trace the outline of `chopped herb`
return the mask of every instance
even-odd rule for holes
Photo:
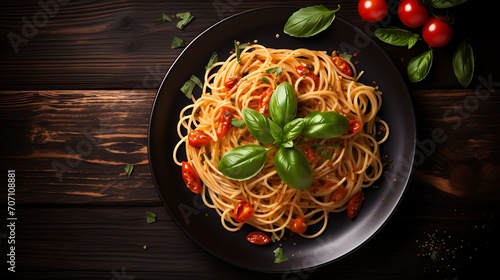
[[[261,82],[265,83],[270,84],[270,81],[266,78],[268,77],[262,76],[260,79]]]
[[[174,49],[184,47],[186,46],[185,41],[176,36],[174,36],[171,44],[171,49]]]
[[[241,57],[240,59],[241,51],[244,49],[248,46],[248,43],[240,44],[238,41],[234,40],[234,45],[236,56],[237,62],[241,64]]]
[[[134,168],[134,165],[132,164],[126,164],[125,168],[124,169],[128,177],[130,177],[131,174]]]
[[[145,212],[146,218],[146,220],[148,224],[154,223],[156,220],[156,214],[152,212],[148,211]]]
[[[241,128],[245,127],[245,121],[241,119],[232,119],[231,121],[231,125],[236,127]]]
[[[274,264],[275,263],[280,263],[284,262],[288,260],[288,257],[285,255],[282,247],[277,247],[273,252],[275,256]]]
[[[197,84],[200,88],[202,88],[202,84],[200,79],[197,76],[193,75],[192,75],[189,80],[186,81],[182,87],[181,90],[185,95],[187,98],[191,98],[192,97],[192,93],[194,89],[194,88]]]
[[[209,60],[207,65],[206,65],[205,69],[209,69],[214,64],[218,62],[218,56],[217,52],[214,52]]]
[[[185,12],[181,13],[177,13],[176,16],[177,18],[181,18],[182,20],[177,23],[176,27],[181,30],[194,18],[192,14],[189,12]]]
[[[266,70],[267,75],[268,74],[273,74],[273,73],[277,76],[281,75],[282,71],[282,67],[273,67]]]
[[[154,23],[158,25],[162,24],[168,21],[169,23],[171,20],[166,14],[162,12],[162,17],[159,18],[155,20],[153,20]]]

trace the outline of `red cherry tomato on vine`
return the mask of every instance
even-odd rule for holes
[[[199,177],[191,164],[187,162],[183,161],[181,167],[182,175],[184,182],[186,185],[193,193],[198,194],[200,193],[202,189],[202,185],[200,180]]]
[[[258,231],[253,231],[255,232],[250,232],[246,237],[247,241],[248,241],[251,243],[258,245],[263,245],[267,244],[271,242],[271,238],[269,236],[262,232]]]
[[[429,15],[426,7],[422,4],[422,0],[402,0],[398,7],[398,14],[399,18],[404,25],[408,27],[413,28],[421,26],[428,20]]]
[[[351,219],[355,218],[358,214],[364,201],[365,197],[363,192],[359,192],[352,197],[348,203],[347,208],[347,214],[350,219]]]
[[[385,18],[388,12],[388,5],[386,0],[360,0],[358,3],[358,12],[361,17],[364,21],[371,22],[376,22],[380,21]]]
[[[424,40],[429,46],[434,47],[443,47],[451,41],[453,34],[451,24],[447,21],[445,16],[440,15],[436,17],[432,16],[428,20],[424,25],[422,29],[422,36]]]
[[[243,200],[242,200],[235,204],[233,212],[233,216],[236,221],[239,222],[243,223],[249,220],[253,214],[254,211],[253,207],[250,202]]]

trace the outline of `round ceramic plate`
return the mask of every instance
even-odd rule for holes
[[[167,72],[159,89],[151,112],[148,136],[148,151],[152,176],[160,197],[172,218],[187,235],[213,255],[233,265],[256,271],[280,273],[310,269],[333,262],[360,247],[376,234],[392,215],[403,196],[411,174],[416,137],[415,120],[409,92],[401,75],[390,59],[372,39],[357,28],[338,17],[328,29],[317,35],[309,38],[294,38],[283,33],[283,27],[289,16],[299,8],[293,7],[268,7],[244,12],[223,20],[203,32],[186,47]],[[382,146],[382,153],[393,160],[391,169],[375,184],[379,187],[367,190],[365,203],[356,219],[350,221],[345,213],[332,214],[326,232],[318,238],[306,239],[296,235],[264,246],[256,246],[246,241],[245,237],[252,229],[249,225],[234,233],[226,231],[221,225],[219,216],[215,211],[204,206],[199,196],[189,191],[182,180],[181,168],[174,164],[172,157],[174,147],[179,140],[176,130],[180,109],[191,102],[180,90],[184,83],[193,75],[203,78],[204,68],[213,53],[218,52],[220,62],[227,58],[234,46],[233,41],[250,42],[257,40],[259,44],[272,48],[305,48],[329,51],[336,50],[349,53],[358,53],[355,58],[357,69],[365,72],[360,81],[369,85],[375,80],[383,93],[383,104],[379,115],[388,122],[391,131],[389,139]],[[273,250],[281,245],[288,261],[276,264]],[[195,95],[201,92],[198,88]]]

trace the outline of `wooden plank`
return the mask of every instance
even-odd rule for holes
[[[157,88],[167,70],[182,50],[169,47],[174,35],[189,43],[205,30],[218,21],[240,12],[277,4],[272,1],[241,1],[237,0],[219,1],[150,1],[146,4],[125,0],[110,3],[62,1],[32,1],[3,1],[0,5],[0,24],[3,28],[3,38],[0,42],[0,83],[4,89],[80,89],[84,88],[99,89],[118,89]],[[475,50],[477,75],[485,76],[500,69],[500,61],[489,58],[500,46],[500,40],[497,33],[487,31],[488,21],[493,27],[495,17],[485,15],[481,5],[471,5],[455,11],[455,44],[466,36]],[[454,76],[451,64],[452,48],[435,49],[433,67],[425,83],[408,84],[413,88],[443,88],[460,87]],[[387,22],[371,24],[362,21],[357,12],[357,5],[351,1],[342,0],[337,3],[342,6],[338,15],[373,37],[373,31],[380,26],[397,25],[397,17],[392,13]],[[406,66],[411,59],[429,48],[421,41],[411,49],[390,46],[375,39],[406,78]],[[176,29],[174,13],[191,11],[195,19],[182,30]],[[167,13],[173,20],[167,24],[155,25],[152,21],[161,16],[161,12]],[[316,4],[316,1],[290,1],[300,7]],[[56,6],[44,8],[38,3],[60,3]]]

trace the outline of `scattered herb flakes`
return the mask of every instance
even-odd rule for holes
[[[126,173],[126,174],[129,178],[134,169],[134,165],[132,164],[126,164],[125,168],[124,169]]]
[[[158,25],[162,24],[166,22],[170,22],[171,20],[169,16],[162,12],[162,17],[161,17],[157,19],[153,20],[154,23]]]
[[[181,19],[182,20],[178,22],[176,26],[176,27],[181,30],[195,17],[189,12],[185,12],[181,13],[177,13],[176,16],[176,17]]]
[[[186,46],[186,45],[185,41],[176,36],[173,36],[173,39],[171,45],[171,49],[181,48]]]
[[[196,85],[197,85],[201,88],[202,88],[202,84],[200,79],[197,76],[193,75],[192,75],[189,80],[187,80],[181,88],[181,90],[185,95],[186,97],[190,99],[192,97],[192,93]]]
[[[148,211],[146,211],[145,214],[147,223],[150,224],[155,222],[156,220],[156,214],[152,212]]]
[[[280,263],[284,262],[288,260],[288,257],[285,255],[282,247],[279,247],[272,251],[274,252],[275,258],[274,263]]]

